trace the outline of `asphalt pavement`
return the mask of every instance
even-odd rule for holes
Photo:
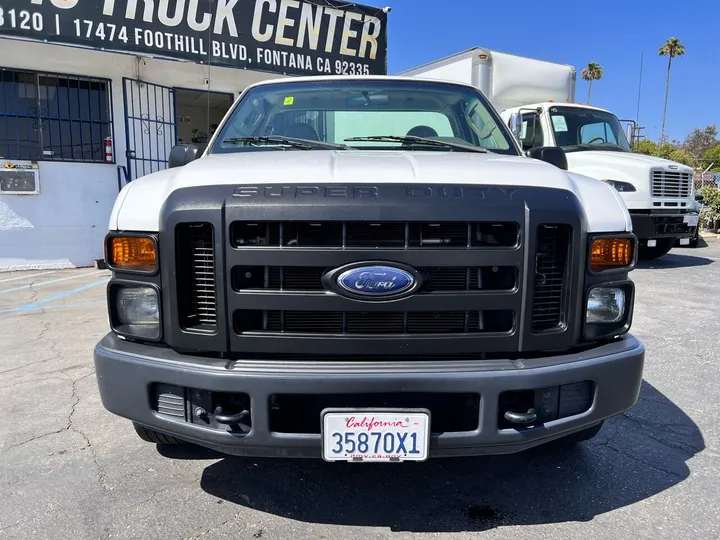
[[[720,239],[695,249],[677,248],[668,255],[633,272],[638,294],[633,331],[647,346],[644,384],[638,404],[629,412],[607,422],[597,438],[570,450],[549,446],[510,456],[434,460],[418,464],[330,464],[320,461],[234,458],[197,448],[160,448],[139,440],[129,422],[107,413],[101,405],[92,363],[92,347],[108,329],[104,298],[108,272],[89,269],[0,273],[0,539],[14,539],[284,539],[334,540],[403,538],[544,539],[720,539],[720,430],[717,412],[720,401]]]

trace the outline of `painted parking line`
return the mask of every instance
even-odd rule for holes
[[[62,278],[39,282],[40,283],[26,285],[9,289],[0,290],[0,294],[4,294],[8,293],[22,290],[27,289],[32,287],[33,289],[42,286],[80,278],[95,275],[103,275],[103,272],[93,271],[93,272],[76,275],[71,276]]]
[[[0,310],[0,314],[13,313],[18,312],[37,310],[42,305],[57,300],[70,296],[97,286],[107,284],[110,278],[106,278],[69,290],[68,290],[40,300],[22,305],[14,308],[4,309]]]
[[[36,277],[44,275],[53,274],[58,272],[56,271],[45,271],[47,272],[42,272],[33,274],[18,276],[11,278],[4,279],[0,279],[0,283],[2,283],[24,279]]]
[[[23,310],[23,313],[37,311],[45,311],[65,309],[73,308],[78,307],[90,307],[97,306],[106,305],[106,300],[104,299],[102,300],[86,302],[79,302],[65,303],[57,305],[47,306],[41,306],[29,307]],[[12,310],[0,310],[0,314],[6,313]]]

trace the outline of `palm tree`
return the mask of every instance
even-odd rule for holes
[[[590,62],[582,71],[581,74],[583,79],[589,82],[588,95],[587,102],[589,105],[590,100],[592,84],[594,80],[600,80],[603,75],[603,68],[599,64],[594,62]]]
[[[685,48],[678,38],[671,37],[659,48],[658,52],[660,56],[669,56],[666,85],[666,90],[660,140],[661,143],[665,141],[665,129],[667,105],[668,100],[670,75],[672,59],[677,56],[683,56],[685,53]]]

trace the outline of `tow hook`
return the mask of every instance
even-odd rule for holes
[[[240,423],[249,417],[250,413],[248,410],[244,410],[238,413],[224,416],[222,406],[217,406],[213,413],[215,421],[222,424],[238,424]]]
[[[504,414],[504,418],[508,421],[512,423],[519,424],[531,424],[537,420],[537,415],[534,408],[530,408],[526,413],[521,413],[510,411],[506,411]]]

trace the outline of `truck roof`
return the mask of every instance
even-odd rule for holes
[[[508,114],[513,112],[518,109],[531,109],[540,106],[546,107],[547,106],[557,106],[592,109],[613,114],[610,110],[604,108],[589,104],[570,102],[561,102],[550,101],[546,102],[539,102],[510,108],[502,112],[504,114]]]
[[[477,90],[473,85],[456,81],[420,77],[416,77],[396,75],[310,75],[308,76],[285,77],[269,79],[253,83],[247,86],[246,90],[254,87],[286,83],[350,80],[396,80],[414,82],[426,82],[468,87]]]
[[[554,62],[537,58],[518,55],[501,51],[494,50],[483,47],[473,47],[414,67],[400,72],[399,75],[409,74],[426,70],[428,67],[448,63],[480,53],[486,54],[490,56],[494,53],[499,53],[504,55],[513,56],[530,60],[554,65],[567,67],[575,71],[575,67],[569,64]]]

